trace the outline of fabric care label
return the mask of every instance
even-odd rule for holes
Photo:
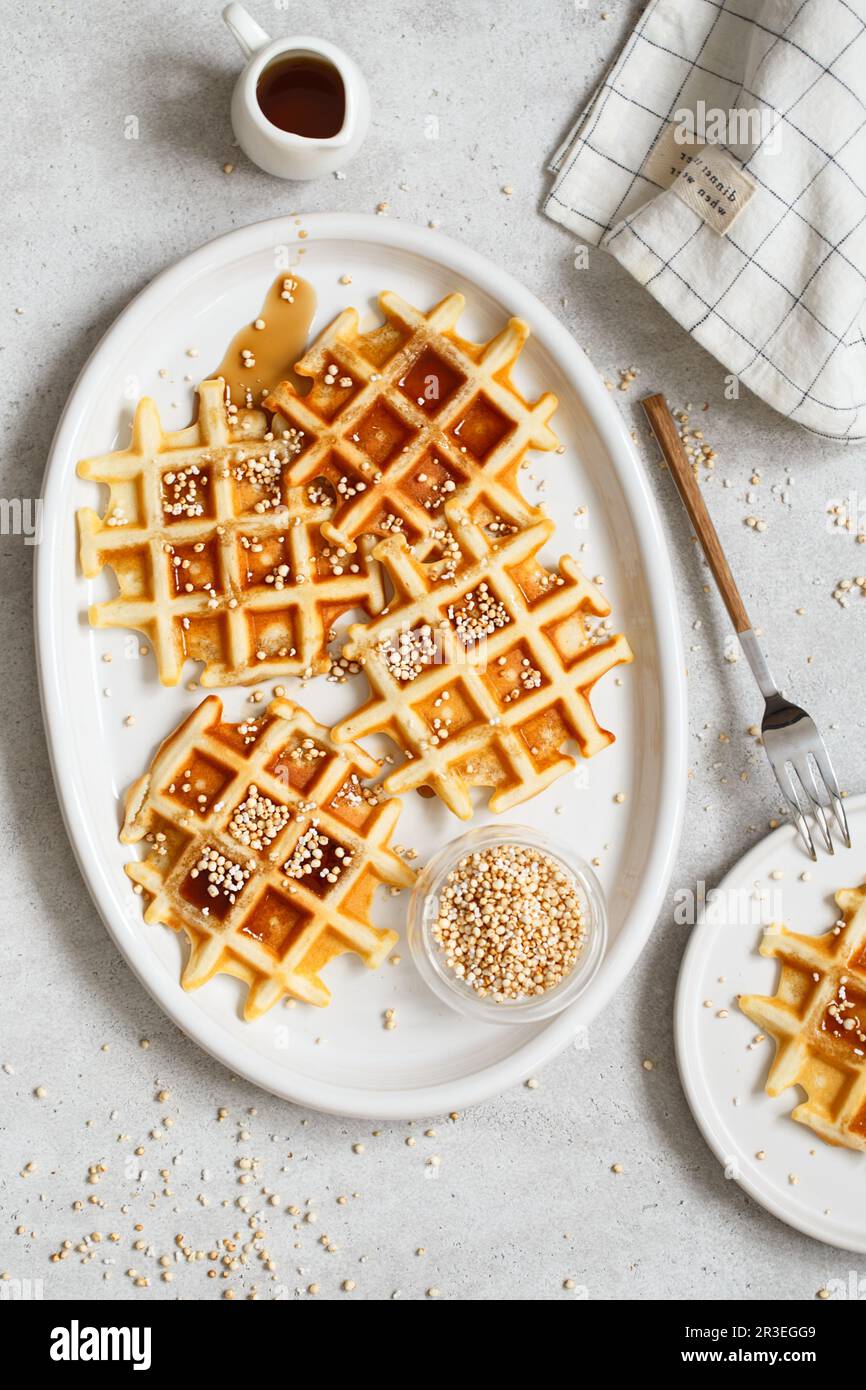
[[[680,143],[676,138],[678,127],[670,126],[651,151],[642,170],[645,176],[665,189],[669,188],[717,234],[725,235],[756,190],[756,185],[727,150],[718,145],[694,143]]]

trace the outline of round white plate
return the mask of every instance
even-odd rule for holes
[[[683,662],[672,579],[657,511],[618,413],[587,358],[564,327],[520,284],[474,252],[438,234],[379,217],[330,215],[278,219],[241,229],[208,244],[158,277],[122,314],[95,351],[71,394],[52,448],[44,485],[43,538],[37,561],[36,613],[43,707],[60,800],[81,870],[108,929],[139,978],[177,1025],[230,1068],[289,1100],[346,1115],[403,1118],[463,1108],[524,1078],[564,1046],[601,1009],[636,960],[657,915],[677,844],[685,789],[685,706]],[[603,575],[618,626],[631,639],[637,662],[604,677],[593,696],[600,721],[617,733],[617,744],[525,806],[515,818],[573,843],[587,859],[597,856],[610,908],[610,944],[600,972],[584,996],[555,1020],[519,1027],[493,1026],[462,1019],[425,991],[402,942],[399,963],[370,974],[352,957],[337,959],[327,972],[334,999],[328,1010],[278,1007],[252,1026],[239,1017],[240,984],[225,976],[190,994],[178,985],[184,940],[162,927],[146,926],[122,868],[130,852],[116,841],[122,793],[147,764],[156,745],[199,700],[202,693],[160,687],[152,655],[138,656],[139,640],[121,631],[93,631],[86,623],[87,602],[111,591],[107,577],[88,585],[76,570],[75,508],[100,503],[98,488],[75,477],[76,459],[126,444],[133,398],[153,394],[170,429],[187,423],[193,395],[186,376],[219,361],[232,333],[255,316],[276,271],[285,268],[286,249],[319,295],[314,333],[349,303],[373,317],[377,292],[389,287],[425,309],[456,287],[468,297],[460,333],[486,339],[513,313],[525,317],[533,331],[514,378],[528,396],[551,388],[561,400],[553,422],[566,448],[564,455],[537,456],[523,477],[530,498],[542,478],[549,480],[543,499],[559,522],[554,553],[575,552],[591,576]],[[433,848],[467,829],[440,804],[409,795],[396,838],[425,860]],[[326,722],[342,717],[363,694],[364,683],[338,686],[321,679],[302,690],[290,680],[287,690]],[[403,929],[405,898],[378,894],[375,921]],[[248,689],[222,692],[229,719],[249,714]],[[384,1031],[381,1013],[395,1007],[399,1026]],[[474,825],[491,819],[479,810]]]
[[[770,1038],[756,1044],[758,1029],[737,1007],[738,994],[775,994],[779,976],[778,962],[757,955],[764,925],[777,921],[796,931],[820,936],[840,917],[832,896],[840,888],[858,886],[866,877],[866,795],[845,800],[854,849],[838,848],[832,857],[822,851],[816,864],[810,861],[793,826],[785,824],[761,841],[728,873],[699,916],[681,966],[675,1006],[676,1049],[682,1083],[696,1122],[727,1173],[759,1203],[787,1224],[819,1240],[846,1250],[866,1253],[866,1155],[825,1144],[807,1127],[789,1118],[804,1096],[798,1086],[773,1099],[764,1090],[774,1045]],[[691,905],[684,897],[676,912],[687,913]]]

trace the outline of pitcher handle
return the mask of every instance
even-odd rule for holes
[[[244,7],[238,3],[229,3],[222,12],[222,18],[240,47],[245,59],[249,58],[271,41],[269,36],[253,19]]]

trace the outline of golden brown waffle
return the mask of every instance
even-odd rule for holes
[[[109,485],[109,499],[103,517],[87,507],[78,512],[81,564],[86,578],[95,577],[107,564],[117,577],[118,596],[90,608],[89,617],[95,627],[130,627],[146,634],[153,646],[162,683],[176,685],[187,657],[206,663],[199,679],[203,686],[228,685],[290,675],[313,675],[329,670],[327,644],[333,621],[353,606],[377,612],[382,602],[380,577],[364,551],[341,555],[320,533],[332,510],[332,498],[320,487],[285,487],[284,466],[301,448],[296,431],[271,436],[264,411],[226,412],[221,378],[200,385],[198,422],[180,431],[164,432],[155,403],[146,397],[137,405],[130,448],[78,463],[79,476]]]
[[[382,882],[398,888],[412,886],[416,874],[388,847],[401,804],[365,787],[362,780],[378,774],[378,763],[358,746],[336,747],[326,730],[298,705],[276,698],[263,713],[240,724],[222,723],[222,701],[210,695],[160,747],[148,772],[128,790],[122,842],[148,842],[148,857],[128,864],[125,871],[148,900],[144,919],[186,932],[192,949],[181,980],[186,990],[198,987],[220,972],[235,975],[249,985],[243,1016],[255,1020],[286,994],[319,1006],[331,1000],[319,972],[337,954],[353,950],[371,969],[381,965],[397,938],[396,932],[372,928],[369,917],[374,890]]]
[[[429,785],[459,818],[472,815],[471,786],[494,787],[489,809],[501,812],[530,798],[574,766],[576,761],[560,749],[571,738],[587,758],[614,740],[595,720],[588,697],[595,682],[615,665],[633,659],[625,637],[610,635],[592,620],[608,616],[608,603],[570,557],[563,557],[558,573],[546,570],[534,557],[553,532],[554,522],[545,519],[493,546],[482,528],[465,515],[460,499],[446,505],[446,517],[463,554],[453,578],[435,580],[399,535],[381,541],[374,552],[396,589],[390,606],[375,622],[351,626],[345,656],[362,663],[373,694],[367,704],[331,731],[338,742],[384,731],[397,745],[406,760],[384,779],[386,789],[395,793]]]
[[[741,995],[738,1002],[743,1012],[776,1042],[776,1053],[766,1084],[767,1093],[773,1097],[798,1084],[808,1097],[792,1111],[792,1118],[811,1127],[825,1142],[866,1151],[866,883],[859,888],[840,890],[834,897],[844,916],[829,932],[817,937],[798,934],[774,924],[765,930],[760,954],[780,960],[781,973],[776,996]]]
[[[345,547],[366,533],[383,536],[400,530],[412,544],[423,543],[446,502],[459,487],[470,500],[483,492],[492,512],[524,525],[538,518],[539,511],[524,501],[517,486],[517,471],[528,449],[553,450],[559,443],[548,423],[558,401],[549,391],[530,405],[510,382],[510,374],[531,330],[516,317],[491,341],[477,345],[459,338],[454,328],[466,302],[460,293],[451,293],[425,316],[392,291],[378,297],[385,323],[368,333],[358,333],[358,311],[347,308],[325,329],[296,367],[297,374],[312,379],[311,389],[303,398],[285,381],[265,401],[304,437],[302,450],[288,473],[293,485],[326,477],[337,492],[337,511],[323,526],[324,535]]]

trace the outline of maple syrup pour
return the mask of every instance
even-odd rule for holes
[[[230,393],[230,401],[242,408],[247,402],[247,391],[251,393],[253,406],[259,406],[263,396],[284,380],[288,380],[300,391],[307,391],[310,382],[295,375],[294,364],[304,355],[316,306],[316,296],[312,286],[293,271],[284,271],[276,277],[256,318],[233,337],[218,367],[209,376],[222,376]],[[255,323],[263,323],[265,327],[257,328]],[[252,356],[245,359],[244,352]]]
[[[258,82],[256,93],[259,106],[266,118],[281,130],[310,139],[329,139],[341,131],[345,116],[345,92],[340,74],[331,64],[313,56],[290,55],[276,61],[265,69]]]

